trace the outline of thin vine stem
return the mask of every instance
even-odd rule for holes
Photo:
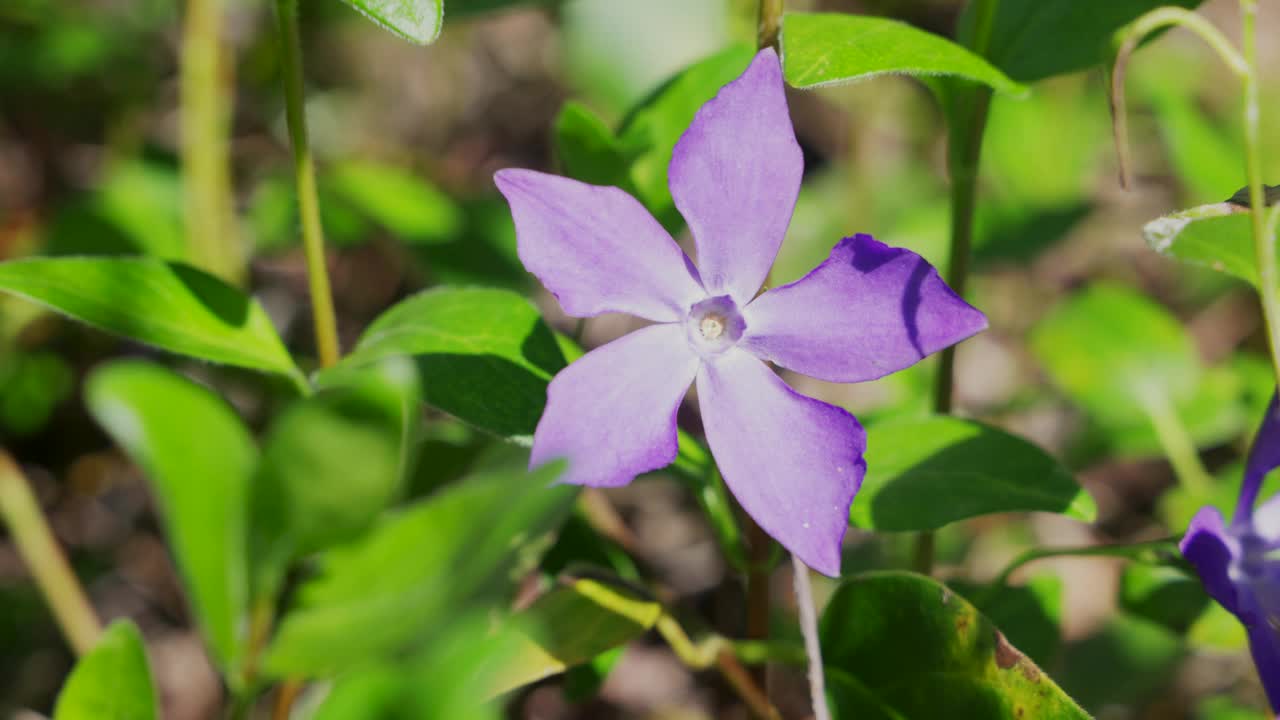
[[[1203,500],[1212,493],[1213,478],[1202,463],[1196,446],[1186,427],[1167,397],[1159,393],[1151,393],[1142,403],[1162,448],[1170,462],[1180,485]]]
[[[1178,556],[1177,545],[1180,538],[1170,537],[1151,541],[1120,545],[1103,545],[1057,548],[1032,548],[1020,554],[1004,568],[1000,574],[989,584],[984,594],[975,599],[977,605],[981,606],[995,593],[1007,585],[1012,575],[1027,564],[1043,559],[1055,557],[1079,557],[1083,556],[1122,557],[1141,562],[1153,563]]]
[[[0,516],[8,528],[16,549],[24,561],[52,611],[64,636],[78,655],[83,655],[92,649],[102,631],[101,624],[85,593],[58,544],[25,476],[7,452],[0,450]]]
[[[982,146],[992,93],[985,85],[953,85],[950,110],[948,169],[951,182],[951,228],[946,281],[959,296],[964,297],[968,277],[976,208],[977,182]],[[952,346],[941,351],[935,380],[934,409],[937,414],[950,414],[953,404],[956,347]],[[969,49],[984,58],[988,53],[999,0],[975,0],[973,33],[969,41]],[[930,530],[917,534],[913,554],[913,568],[924,574],[931,574],[934,562],[934,536]]]
[[[339,355],[337,327],[325,256],[323,230],[320,217],[314,163],[310,150],[305,114],[301,48],[298,20],[298,0],[276,0],[287,123],[292,147],[303,241],[308,269],[309,285],[319,360],[322,367],[336,365]]]

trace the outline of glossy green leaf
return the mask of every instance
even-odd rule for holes
[[[435,244],[453,240],[461,228],[462,220],[461,213],[450,198],[425,180],[406,170],[390,165],[362,162],[348,162],[336,166],[326,174],[325,181],[330,189],[404,242],[422,244]]]
[[[348,4],[385,29],[407,40],[423,45],[433,42],[439,35],[443,22],[444,0],[345,0]]]
[[[59,694],[52,720],[154,720],[157,716],[156,691],[152,680],[142,636],[130,620],[118,620],[105,629],[92,650],[77,662]]]
[[[1005,639],[1004,635],[972,605],[946,587],[927,577],[903,572],[875,572],[847,580],[832,597],[821,619],[820,632],[833,709],[841,720],[936,717],[997,719],[1089,717],[1044,672]]]
[[[990,43],[985,56],[995,65],[1016,81],[1029,83],[1055,75],[1083,70],[1106,63],[1111,56],[1111,41],[1114,33],[1146,12],[1162,6],[1197,7],[1202,0],[1107,0],[1103,2],[1082,2],[1078,0],[1003,0],[997,4],[990,33]],[[974,12],[976,3],[970,2],[961,17],[959,34],[962,41],[971,42],[976,32]]]
[[[936,529],[958,520],[995,512],[1035,511],[1056,512],[1088,522],[1093,520],[1097,510],[1092,499],[1057,460],[1030,442],[979,422],[941,416],[922,419],[903,419],[878,424],[869,428],[866,457],[868,472],[851,508],[851,521],[859,528],[882,531],[915,531]]]
[[[407,299],[388,310],[371,325],[342,365],[352,367],[393,356],[409,356],[417,360],[426,402],[477,427],[502,436],[526,440],[531,437],[544,406],[547,382],[566,364],[554,336],[534,306],[521,295],[504,290],[443,288],[427,291]]]
[[[327,387],[287,408],[274,422],[263,440],[262,458],[252,489],[251,544],[258,592],[271,592],[291,560],[327,547],[352,540],[365,530],[400,491],[408,468],[420,412],[417,374],[409,360],[392,358],[375,365],[326,376]]]
[[[509,471],[474,477],[449,486],[426,499],[387,518],[354,543],[328,551],[320,560],[320,573],[299,588],[295,605],[285,614],[267,654],[264,667],[276,674],[311,676],[331,672],[428,641],[443,619],[467,609],[483,607],[504,593],[538,561],[571,508],[577,487],[551,485],[561,469],[551,466],[532,473]]]
[[[0,263],[0,291],[17,295],[98,328],[167,351],[215,362],[284,374],[301,382],[301,376],[260,304],[220,280],[190,266],[149,258],[70,257],[53,259],[29,259]]]
[[[1121,424],[1141,421],[1191,396],[1198,386],[1200,370],[1195,349],[1183,326],[1162,306],[1129,288],[1099,283],[1074,294],[1050,312],[1032,332],[1031,347],[1057,386],[1094,416],[1106,422]]]
[[[519,640],[516,651],[505,658],[496,672],[490,693],[496,695],[565,671],[569,668],[589,661],[604,652],[627,643],[643,634],[657,622],[662,613],[662,606],[653,599],[642,597],[622,586],[593,579],[577,579],[556,589],[538,599],[529,609],[518,614],[514,632]]]
[[[184,579],[189,601],[214,658],[225,668],[235,668],[241,653],[241,631],[247,605],[247,512],[250,476],[257,461],[257,450],[246,428],[228,405],[209,390],[162,367],[135,361],[114,363],[96,371],[87,382],[86,402],[94,418],[145,472],[157,499],[171,551]]]
[[[903,74],[917,76],[953,76],[982,83],[1002,92],[1021,93],[1026,88],[1011,80],[981,57],[945,38],[918,29],[902,22],[873,16],[832,13],[793,13],[785,14],[781,36],[784,72],[787,82],[794,87],[807,88],[859,80],[885,74]]]
[[[1194,265],[1208,268],[1234,276],[1257,286],[1259,282],[1258,277],[1250,211],[1233,203],[1219,202],[1179,211],[1153,220],[1144,226],[1143,233],[1149,246],[1157,252]]]
[[[1043,574],[1032,578],[1025,584],[994,587],[952,582],[948,584],[972,603],[984,615],[997,625],[1011,643],[1039,665],[1048,666],[1055,658],[1062,645],[1062,581],[1054,574]]]

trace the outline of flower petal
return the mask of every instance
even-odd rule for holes
[[[741,77],[731,82],[700,109],[674,149],[669,171],[669,186],[674,201],[695,238],[700,276],[711,295],[729,294],[740,307],[749,302],[764,281],[787,230],[799,191],[804,161],[790,121],[779,59],[772,49],[762,50]]]
[[[596,186],[557,176],[527,170],[507,169],[495,173],[495,184],[508,201],[515,221],[519,259],[557,298],[568,315],[585,318],[607,312],[622,312],[665,323],[682,319],[690,305],[705,296],[689,259],[664,229],[637,200],[618,188]]]
[[[1270,471],[1280,466],[1280,396],[1274,392],[1248,455],[1242,488],[1238,500],[1235,521],[1241,522],[1251,514],[1263,481]]]
[[[568,458],[569,466],[561,482],[593,486],[624,485],[640,474],[667,466],[677,454],[676,412],[696,373],[700,362],[685,340],[683,327],[677,323],[645,327],[594,350],[562,370],[549,384],[547,405],[535,431],[530,467],[536,467],[556,458]]]
[[[1257,671],[1274,712],[1280,713],[1280,633],[1266,621],[1247,627],[1251,652]]]
[[[865,433],[856,419],[845,410],[796,393],[762,362],[737,348],[704,363],[696,379],[705,430],[713,454],[729,488],[746,511],[767,532],[811,568],[833,577],[839,576],[842,540],[849,523],[849,508],[865,472]]]
[[[987,327],[986,317],[953,292],[928,262],[909,250],[887,246],[868,235],[858,235],[837,243],[829,258],[799,281],[765,292],[744,309],[746,329],[741,345],[760,357],[797,372],[834,382],[858,382],[874,379],[908,367],[924,357],[973,335]]]
[[[1208,594],[1231,613],[1240,616],[1241,608],[1237,587],[1230,578],[1230,567],[1233,559],[1239,552],[1239,543],[1226,531],[1220,511],[1213,507],[1203,507],[1193,518],[1180,544],[1182,555],[1194,566]]]

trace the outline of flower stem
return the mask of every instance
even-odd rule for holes
[[[1142,403],[1158,439],[1173,468],[1180,485],[1201,499],[1207,498],[1211,492],[1213,480],[1200,459],[1198,451],[1183,422],[1165,395],[1151,392]]]
[[[990,584],[983,594],[975,598],[976,604],[983,605],[983,600],[1006,585],[1013,573],[1029,563],[1050,557],[1085,556],[1123,557],[1141,562],[1156,563],[1178,557],[1178,537],[1120,545],[1102,545],[1060,548],[1032,548],[1017,556]]]
[[[808,658],[808,674],[812,708],[815,720],[830,720],[831,716],[826,700],[824,668],[818,631],[818,626],[812,591],[809,569],[798,557],[793,554],[794,586],[799,615],[800,625]]]
[[[758,18],[758,32],[757,39],[759,48],[763,49],[767,47],[779,48],[779,41],[783,12],[783,0],[760,0]]]
[[[765,640],[769,639],[771,603],[770,582],[772,568],[770,561],[772,553],[770,546],[773,541],[763,529],[748,515],[743,513],[747,530],[748,559],[749,569],[747,576],[746,637],[751,640]],[[750,670],[756,684],[764,688],[767,697],[768,690],[767,675],[767,665],[761,665]]]
[[[320,365],[325,368],[334,365],[339,357],[338,340],[335,315],[325,257],[323,231],[321,223],[313,157],[310,152],[304,105],[302,58],[298,21],[298,0],[276,0],[287,121],[292,147],[304,247],[306,256],[316,339]]]
[[[65,637],[78,655],[83,655],[92,649],[101,631],[101,625],[80,584],[62,552],[34,495],[26,478],[7,452],[0,450],[0,516],[8,527],[16,548],[45,597]]]
[[[976,204],[977,182],[982,146],[992,91],[984,84],[955,82],[948,99],[949,139],[948,168],[951,184],[951,232],[946,281],[959,296],[964,297],[969,269]],[[948,414],[952,411],[954,389],[955,345],[941,351],[935,380],[934,409],[937,414]],[[988,51],[999,0],[975,0],[975,18],[973,34],[968,43],[969,47],[975,54],[985,57]],[[914,554],[916,571],[930,575],[933,565],[933,532],[927,531],[917,534]]]
[[[1259,66],[1257,60],[1256,20],[1258,0],[1241,0],[1243,52],[1247,71],[1244,75],[1244,97],[1243,106],[1247,175],[1256,259],[1258,267],[1261,301],[1274,370],[1280,383],[1280,272],[1277,268],[1276,236],[1273,229],[1269,231],[1266,219],[1266,203],[1262,178],[1262,165],[1260,135]]]
[[[233,207],[228,146],[230,94],[227,73],[230,66],[222,57],[222,8],[220,0],[188,0],[183,35],[181,66],[181,124],[184,203],[188,249],[195,264],[235,284],[243,283],[245,273],[244,260],[238,243]]]

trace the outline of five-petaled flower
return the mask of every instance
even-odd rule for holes
[[[850,383],[874,379],[904,368],[987,327],[985,316],[958,297],[920,256],[861,235],[840,241],[827,260],[799,281],[755,295],[764,283],[787,230],[801,184],[803,159],[790,122],[778,56],[768,48],[758,54],[744,73],[703,106],[675,147],[669,169],[670,194],[695,238],[697,266],[639,203],[623,191],[526,170],[501,169],[494,180],[513,210],[521,262],[554,294],[567,314],[581,318],[618,311],[656,322],[586,354],[554,378],[533,441],[531,466],[567,457],[566,483],[614,487],[669,464],[677,453],[676,412],[690,385],[696,383],[707,440],[725,481],[745,510],[773,537],[812,568],[837,576],[850,505],[864,474],[865,432],[848,411],[793,392],[766,363],[829,381]]]
[[[1192,520],[1180,546],[1184,557],[1194,566],[1210,596],[1237,617],[1246,628],[1254,661],[1273,709],[1280,713],[1280,558],[1276,554],[1280,547],[1280,495],[1274,496],[1254,510],[1263,480],[1268,472],[1280,466],[1280,402],[1273,396],[1249,453],[1241,489],[1232,522],[1225,526],[1218,508],[1203,507]]]

